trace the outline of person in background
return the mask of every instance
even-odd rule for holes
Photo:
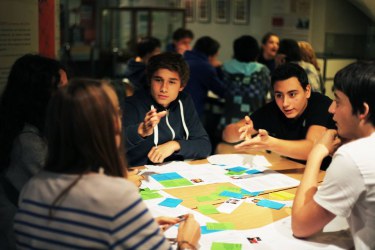
[[[161,44],[159,39],[152,37],[144,37],[139,40],[136,47],[136,57],[129,60],[126,66],[124,75],[130,82],[134,87],[135,91],[140,90],[147,89],[148,87],[146,73],[146,66],[148,61],[152,56],[160,53]]]
[[[187,51],[191,50],[191,43],[194,38],[194,35],[192,31],[188,29],[182,28],[178,28],[180,29],[175,30],[172,36],[173,42],[167,45],[166,51],[169,52],[174,52],[178,53],[182,55]]]
[[[224,114],[220,121],[219,128],[220,132],[227,125],[237,122],[247,115],[250,114],[264,105],[266,101],[266,96],[271,87],[270,80],[270,74],[268,68],[264,65],[256,62],[260,52],[259,45],[255,38],[246,35],[236,39],[233,44],[234,58],[224,63],[223,67],[224,77],[224,82],[227,86],[227,90],[225,98],[226,102],[225,103]]]
[[[308,77],[309,83],[313,91],[317,92],[321,92],[321,79],[319,74],[315,68],[311,63],[303,61],[299,47],[297,41],[290,39],[282,39],[280,43],[279,49],[276,58],[276,67],[285,63],[295,63],[301,66],[305,71]]]
[[[375,108],[375,62],[356,62],[339,71],[335,76],[333,85],[335,100],[329,108],[329,112],[333,114],[333,119],[336,123],[337,130],[328,130],[320,140],[316,143],[308,157],[305,171],[294,200],[292,211],[292,228],[294,236],[300,238],[308,237],[320,231],[332,220],[337,216],[347,218],[354,243],[354,248],[364,250],[375,249],[375,168],[374,164],[375,160],[374,150],[375,146],[375,118],[374,114]],[[332,162],[327,170],[323,183],[318,184],[319,165],[324,157],[334,153]],[[349,141],[337,149],[341,143],[339,139]]]
[[[0,208],[1,218],[0,249],[14,249],[15,245],[12,227],[13,218],[16,210],[19,193],[24,185],[29,179],[43,168],[47,153],[47,145],[45,139],[45,120],[47,105],[51,97],[59,88],[67,83],[67,74],[63,67],[58,61],[37,55],[28,54],[17,59],[11,68],[6,86],[0,100],[0,175],[1,183],[0,187],[1,201]]]
[[[204,121],[204,110],[209,89],[215,94],[224,99],[226,89],[224,83],[219,77],[215,67],[219,66],[217,58],[218,56],[220,45],[217,41],[210,37],[205,36],[198,39],[195,44],[192,51],[188,51],[184,54],[184,58],[189,65],[190,71],[190,76],[189,81],[184,91],[190,94],[192,98],[198,114],[202,121]]]
[[[325,88],[324,83],[321,76],[321,72],[319,64],[318,64],[315,52],[310,43],[303,41],[299,41],[298,43],[300,50],[302,61],[304,61],[312,64],[315,68],[319,75],[320,79],[321,86],[320,87],[322,93],[325,93]]]
[[[195,109],[190,95],[182,91],[188,82],[189,76],[189,67],[180,54],[169,52],[165,52],[151,58],[147,66],[147,75],[150,86],[150,90],[137,93],[125,100],[123,121],[128,160],[130,166],[137,166],[144,165],[148,163],[161,163],[166,161],[203,158],[207,157],[211,151],[211,145],[208,136],[201,123]]]
[[[119,104],[115,91],[108,83],[89,79],[77,79],[72,81],[52,98],[48,109],[47,122],[48,155],[45,168],[28,182],[22,190],[19,201],[19,209],[15,218],[15,232],[19,249],[56,249],[60,247],[78,249],[170,249],[170,244],[163,234],[162,230],[159,226],[169,226],[179,222],[179,218],[161,217],[154,219],[143,202],[135,185],[127,179],[126,162],[123,152],[121,134],[121,116]],[[185,221],[180,223],[177,238],[180,248],[188,247],[195,249],[198,243],[200,232],[199,224],[195,221],[192,215],[188,215]]]
[[[228,125],[223,132],[223,140],[232,143],[245,140],[234,147],[241,150],[269,150],[290,158],[296,160],[306,160],[308,155],[316,140],[318,140],[327,129],[335,128],[332,117],[328,112],[328,108],[332,101],[328,97],[316,92],[311,92],[311,88],[306,74],[302,67],[297,64],[291,63],[287,63],[276,68],[272,75],[271,82],[274,94],[274,100],[238,122]]]
[[[279,38],[276,34],[269,32],[264,35],[261,41],[261,50],[260,55],[258,59],[258,62],[263,64],[266,65],[270,72],[271,73],[271,75],[275,68],[275,59],[277,52],[279,48]]]

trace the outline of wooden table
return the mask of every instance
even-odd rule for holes
[[[206,215],[220,222],[232,222],[236,229],[251,229],[261,227],[291,215],[291,208],[288,207],[277,210],[262,207],[252,204],[244,202],[240,207],[230,214],[218,214]],[[212,204],[213,205],[218,206],[228,199],[227,197],[216,201],[198,202],[196,199],[197,196],[203,196],[208,195],[216,191],[218,187],[223,185],[234,186],[232,183],[218,183],[199,186],[187,187],[171,189],[165,189],[164,191],[183,200],[183,206],[196,210],[198,205]],[[270,168],[278,172],[299,180],[303,177],[304,165],[287,159],[274,153],[256,152],[257,155],[264,155],[272,165]],[[217,151],[219,153],[252,153],[250,152],[240,152],[235,150],[232,145],[226,144],[219,144]],[[279,190],[270,190],[259,196],[268,199],[270,193],[278,191]],[[193,165],[207,163],[207,159],[189,162]],[[282,189],[293,194],[296,192],[296,188]],[[322,180],[325,172],[321,171],[320,176],[320,180]]]

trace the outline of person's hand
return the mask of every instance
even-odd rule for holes
[[[240,128],[239,128],[238,132],[240,133],[240,140],[250,140],[252,135],[256,133],[256,131],[253,126],[253,123],[249,116],[245,116],[245,125]]]
[[[156,163],[162,163],[164,160],[166,158],[173,154],[176,151],[180,150],[180,144],[176,141],[169,141],[156,147],[156,146],[153,147],[148,154],[148,158],[149,158],[151,162]]]
[[[337,132],[336,130],[330,129],[329,128],[323,135],[316,143],[313,148],[312,151],[319,154],[324,157],[328,156],[329,155],[333,155],[333,154],[342,143],[340,138],[338,137]]]
[[[128,175],[127,179],[132,182],[138,187],[140,187],[142,183],[143,178],[144,180],[143,176],[139,175]]]
[[[156,222],[158,223],[161,230],[164,231],[170,227],[176,224],[180,221],[180,218],[176,217],[166,217],[163,216],[155,218]]]
[[[157,113],[157,110],[154,108],[147,113],[146,114],[143,122],[140,123],[138,127],[138,134],[143,138],[153,134],[153,128],[159,123],[161,118],[165,116],[167,113],[167,111],[164,111]]]
[[[200,226],[196,220],[194,218],[192,214],[189,214],[186,218],[186,220],[180,223],[178,231],[177,240],[179,247],[179,248],[188,247],[195,247],[196,250],[198,247],[198,242],[200,238],[201,234]]]
[[[241,143],[234,146],[235,149],[242,150],[265,150],[269,149],[272,138],[272,137],[269,136],[267,131],[263,129],[259,129],[258,134],[256,137],[249,139],[247,139]]]

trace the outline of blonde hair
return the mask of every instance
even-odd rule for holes
[[[300,50],[301,57],[303,61],[313,64],[317,71],[320,71],[320,68],[318,64],[315,52],[312,47],[310,43],[303,41],[299,41],[298,43]]]

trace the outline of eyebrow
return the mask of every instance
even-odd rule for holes
[[[154,75],[153,78],[158,78],[165,79],[163,77],[156,75]],[[178,79],[176,78],[167,78],[167,80],[171,80],[178,81]]]
[[[299,90],[291,90],[285,93],[289,94],[288,93],[296,92]],[[283,94],[283,92],[279,91],[274,91],[275,93],[279,93]]]

